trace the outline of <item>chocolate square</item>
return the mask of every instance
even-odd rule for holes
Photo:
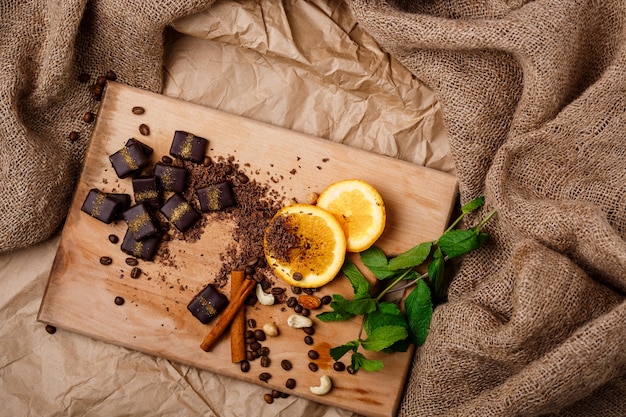
[[[150,161],[143,148],[138,142],[133,140],[134,141],[128,141],[125,146],[113,154],[108,157],[119,178],[125,178],[138,171],[149,164]]]
[[[94,188],[89,191],[82,205],[81,210],[104,223],[108,224],[115,220],[119,212],[120,203],[108,194]]]
[[[148,176],[134,177],[132,181],[135,203],[138,204],[144,203],[151,209],[155,210],[159,208],[161,199],[160,198],[160,194],[157,179],[155,176],[146,177]]]
[[[123,212],[130,208],[131,204],[131,197],[129,194],[117,193],[112,193],[107,195],[119,203],[118,207],[114,216],[114,220],[123,220]]]
[[[167,201],[160,210],[167,219],[181,232],[185,232],[190,228],[200,219],[201,215],[197,210],[193,208],[189,202],[184,199],[180,194],[173,194]]]
[[[218,291],[214,285],[209,284],[198,294],[194,297],[188,305],[187,308],[201,323],[206,324],[223,310],[225,309],[229,302],[228,298],[223,294]]]
[[[184,167],[180,167],[158,163],[154,167],[154,173],[158,180],[162,190],[181,193],[185,191],[188,172]]]
[[[208,144],[208,140],[185,131],[176,131],[173,138],[170,150],[170,155],[197,163],[203,162]]]
[[[219,184],[213,184],[203,188],[197,189],[196,192],[200,206],[201,212],[218,211],[235,205],[235,199],[230,182],[217,183]]]
[[[140,145],[146,155],[146,156],[150,156],[153,152],[153,148],[152,148],[144,143],[134,138],[130,138],[126,143],[126,147],[127,146],[131,143],[136,143]]]
[[[152,261],[157,253],[160,241],[160,236],[155,236],[149,237],[141,241],[135,240],[129,228],[127,230],[121,245],[121,250],[129,255],[145,260]]]
[[[146,205],[142,203],[133,206],[123,213],[124,218],[133,237],[137,241],[141,241],[158,233],[157,227]]]

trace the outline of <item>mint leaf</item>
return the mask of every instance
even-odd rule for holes
[[[484,205],[485,201],[484,197],[480,197],[476,198],[462,206],[461,209],[462,213],[465,214],[472,212]]]
[[[419,244],[389,260],[389,269],[394,270],[412,268],[422,264],[426,260],[430,253],[432,245],[432,242],[425,242],[420,244]]]
[[[433,307],[430,288],[421,278],[417,283],[416,287],[405,300],[405,306],[412,342],[419,346],[423,344],[428,333],[433,311]]]
[[[348,312],[342,311],[329,311],[327,312],[323,312],[315,316],[321,321],[324,322],[340,321],[344,321],[354,317],[354,314]]]
[[[335,347],[330,349],[330,355],[333,359],[333,360],[337,361],[347,353],[347,352],[352,351],[356,353],[359,345],[359,340],[356,341],[352,341],[340,346]]]
[[[387,257],[379,247],[373,246],[368,249],[360,253],[360,258],[363,263],[379,280],[389,278],[395,274],[395,272],[390,270],[388,266],[388,261]]]
[[[433,283],[436,294],[441,295],[442,288],[444,277],[444,273],[445,259],[441,250],[438,246],[433,254],[433,258],[431,262],[428,267],[428,274],[432,283]]]
[[[355,371],[361,368],[365,369],[367,371],[374,372],[379,370],[383,368],[383,362],[380,360],[375,360],[367,359],[362,353],[355,352],[352,356],[351,361],[351,365]]]
[[[439,238],[438,243],[441,251],[451,259],[461,256],[481,246],[485,242],[488,237],[488,234],[472,229],[465,230],[459,229],[454,229],[446,232]]]
[[[354,264],[348,259],[346,259],[342,267],[342,271],[346,276],[350,282],[356,296],[370,295],[371,285]]]
[[[364,330],[369,336],[376,328],[390,325],[397,326],[407,327],[407,323],[401,311],[394,303],[388,302],[381,302],[376,310],[368,314],[364,320]]]
[[[369,297],[367,298],[348,300],[350,302],[345,304],[345,311],[357,315],[364,315],[370,313],[376,309],[376,299]]]
[[[368,333],[368,338],[361,341],[361,345],[367,350],[374,351],[380,351],[390,346],[394,343],[407,337],[408,333],[407,328],[403,326],[397,326],[390,325],[374,328],[371,333]]]

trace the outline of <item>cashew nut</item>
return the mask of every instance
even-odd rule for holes
[[[294,315],[289,316],[287,320],[288,325],[293,328],[302,328],[311,327],[313,324],[312,320],[307,317],[300,315],[296,314],[292,314]]]
[[[329,393],[332,388],[332,380],[326,375],[322,375],[320,379],[320,385],[318,386],[311,386],[310,389],[311,393],[315,394],[316,395],[324,395]]]
[[[267,323],[263,325],[263,330],[267,336],[274,337],[278,335],[278,328],[276,324],[272,322],[273,323]]]
[[[269,294],[264,292],[262,286],[259,284],[257,284],[256,291],[256,295],[259,302],[263,305],[273,305],[275,301],[275,298],[273,294]]]

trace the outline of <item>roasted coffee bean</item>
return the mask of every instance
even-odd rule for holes
[[[251,351],[252,357],[254,359],[258,359],[260,356],[259,351],[257,350],[253,350],[255,351]]]
[[[256,266],[259,268],[264,268],[268,265],[263,257],[259,257],[261,258],[258,258]]]
[[[134,279],[138,279],[142,273],[142,271],[140,268],[136,267],[132,268],[130,276],[130,277]]]
[[[250,276],[254,275],[255,271],[255,268],[252,266],[246,266],[244,269],[244,273],[246,276]]]
[[[85,83],[89,82],[90,79],[90,75],[86,73],[82,73],[78,78],[79,82],[81,83]]]
[[[318,365],[313,362],[309,362],[308,367],[312,372],[315,372],[319,370]]]
[[[115,244],[119,242],[119,238],[118,236],[114,234],[110,234],[108,237],[108,239],[111,243]]]
[[[346,368],[346,371],[350,374],[355,374],[357,372],[352,365],[348,365]]]
[[[323,305],[327,305],[331,303],[332,301],[332,296],[328,295],[326,295],[321,298],[321,302]]]
[[[303,340],[304,340],[305,344],[309,345],[313,345],[314,344],[314,340],[312,336],[308,335],[306,336],[305,336]]]
[[[125,299],[124,298],[120,296],[116,296],[114,300],[115,304],[120,306],[124,304],[125,303]]]
[[[303,279],[303,275],[301,273],[297,272],[295,272],[292,277],[295,281],[301,281]]]
[[[246,360],[249,361],[253,361],[255,359],[252,351],[246,351]]]
[[[307,327],[303,328],[304,333],[308,334],[306,335],[311,335],[311,336],[315,334],[315,328],[311,326],[312,327]]]
[[[294,312],[298,314],[302,313],[303,309],[303,308],[300,304],[296,304],[294,307]]]
[[[90,123],[93,122],[94,118],[94,114],[91,112],[86,112],[83,117],[83,121],[86,123]]]
[[[249,318],[247,321],[247,326],[252,329],[256,327],[257,325],[256,320],[252,318]]]
[[[296,295],[298,295],[302,293],[302,288],[294,286],[292,286],[291,289],[292,293]]]
[[[262,346],[259,342],[255,340],[254,342],[250,343],[250,349],[253,351],[258,351]]]
[[[137,266],[138,264],[138,260],[135,258],[129,257],[125,259],[125,263],[130,266]]]
[[[292,364],[289,360],[285,359],[281,361],[281,367],[285,370],[287,371],[292,369]]]
[[[254,339],[254,330],[249,329],[244,332],[244,338],[247,339]],[[254,327],[256,326],[252,326],[250,327]],[[249,322],[248,324],[250,324]]]
[[[264,277],[263,279],[260,283],[262,288],[264,291],[270,289],[271,285]]]
[[[287,398],[291,395],[289,394],[284,392],[280,392],[280,397],[283,398]]]
[[[266,372],[264,372],[259,375],[259,379],[264,382],[267,382],[270,378],[271,380],[271,374]]]
[[[271,393],[272,397],[275,398],[280,398],[281,394],[281,392],[277,390],[272,390]]]
[[[295,379],[291,378],[287,379],[287,380],[285,384],[286,388],[290,389],[294,389],[296,387],[296,383]]]
[[[266,336],[265,332],[262,329],[258,329],[254,331],[254,337],[255,337],[257,341],[262,341],[266,340]]]
[[[143,107],[139,106],[134,106],[131,111],[132,111],[133,114],[137,115],[141,115],[145,113],[145,109]]]
[[[263,396],[265,402],[268,404],[272,404],[274,400],[274,398],[271,394],[267,393]]]
[[[212,164],[212,160],[210,156],[205,156],[203,160],[202,164],[204,167],[208,167]]]
[[[303,292],[308,295],[311,295],[315,293],[315,290],[311,288],[303,288]]]
[[[245,373],[249,372],[250,368],[251,368],[250,364],[248,360],[242,360],[240,363],[240,370]]]
[[[107,256],[101,256],[99,262],[103,265],[108,265],[112,264],[113,261],[111,257]]]
[[[148,125],[144,124],[140,124],[139,127],[139,131],[142,135],[146,136],[150,135],[150,129]]]
[[[111,81],[115,81],[117,78],[117,76],[115,72],[111,70],[108,70],[105,76],[107,80]]]
[[[258,351],[261,356],[269,356],[270,351],[269,348],[264,346],[265,347],[261,347]]]
[[[271,293],[276,296],[276,295],[280,295],[285,291],[284,288],[278,287],[274,287],[271,289]]]
[[[68,137],[70,141],[74,141],[78,140],[79,136],[78,132],[74,131],[73,131],[69,133]]]
[[[306,308],[302,308],[302,312],[301,310],[300,314],[305,317],[309,317],[311,313],[310,309]]]
[[[45,326],[45,328],[46,332],[50,334],[54,334],[56,331],[57,330],[55,326],[49,324]]]
[[[249,182],[249,177],[242,173],[240,173],[236,175],[236,178],[240,183],[245,184]]]
[[[333,369],[336,371],[340,372],[344,371],[346,367],[345,366],[343,362],[338,361],[333,363]]]
[[[265,281],[265,276],[262,274],[258,272],[255,272],[253,276],[254,281],[258,283],[261,283]]]
[[[264,367],[269,367],[271,363],[271,361],[269,357],[267,356],[261,356],[260,363],[261,366]]]
[[[245,343],[249,345],[255,342],[256,342],[256,337],[255,339],[253,335],[252,337],[247,337],[244,339]]]
[[[311,349],[313,350],[309,350],[307,354],[309,358],[315,360],[319,358],[319,353],[315,350]]]
[[[107,80],[106,76],[99,76],[97,79],[96,84],[102,87],[103,86],[105,85]]]
[[[289,297],[286,303],[288,307],[293,308],[297,303],[297,301],[296,297]]]

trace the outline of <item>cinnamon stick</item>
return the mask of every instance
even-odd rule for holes
[[[231,297],[228,305],[217,319],[214,326],[205,337],[200,346],[205,351],[210,351],[215,343],[216,343],[227,328],[244,303],[247,297],[255,286],[256,282],[254,280],[246,279],[238,292]]]
[[[244,337],[246,323],[245,322],[245,306],[241,306],[237,312],[230,325],[231,358],[231,363],[236,363],[240,362],[246,358],[246,349]],[[231,286],[231,294],[236,294],[240,289],[245,278],[245,273],[241,270],[233,270],[231,274],[231,278],[230,282]]]

